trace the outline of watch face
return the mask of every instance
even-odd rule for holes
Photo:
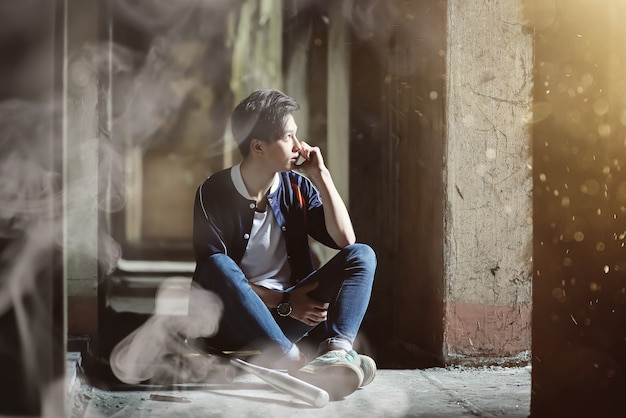
[[[288,316],[292,313],[292,308],[289,303],[285,302],[281,303],[277,306],[277,311],[280,316]]]

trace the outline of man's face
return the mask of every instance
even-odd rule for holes
[[[300,148],[300,144],[296,136],[297,126],[292,115],[288,115],[285,123],[284,132],[280,139],[266,143],[266,158],[276,172],[283,171],[287,171],[293,169],[298,156],[298,152]]]

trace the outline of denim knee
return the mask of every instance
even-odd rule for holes
[[[194,274],[194,280],[200,285],[205,288],[213,290],[217,287],[227,286],[231,287],[247,281],[243,273],[240,268],[227,254],[217,253],[197,262],[196,270]]]
[[[355,265],[359,265],[365,268],[371,269],[375,269],[377,264],[377,260],[376,255],[374,251],[369,245],[361,243],[357,243],[346,246],[341,250],[346,252],[346,259],[350,263]]]

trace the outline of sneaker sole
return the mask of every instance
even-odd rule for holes
[[[329,395],[330,400],[332,401],[341,399],[353,393],[360,387],[363,380],[363,371],[358,367],[351,365],[344,365],[331,365],[319,370],[315,373],[311,373],[304,370],[297,371],[293,375],[302,380],[326,391]]]

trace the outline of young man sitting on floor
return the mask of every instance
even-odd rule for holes
[[[299,103],[277,90],[265,89],[253,92],[234,109],[231,121],[232,131],[243,157],[242,163],[212,175],[199,186],[195,200],[193,234],[196,268],[193,281],[198,286],[216,293],[224,304],[219,330],[205,341],[214,349],[225,350],[253,347],[261,352],[258,362],[271,367],[287,369],[292,375],[326,390],[332,399],[340,399],[372,381],[376,372],[375,360],[354,351],[353,344],[369,303],[376,266],[375,253],[369,246],[355,242],[355,233],[346,207],[338,193],[319,149],[297,139],[297,127],[292,113],[299,109]],[[335,256],[317,270],[309,246],[309,236],[325,245],[339,250]],[[308,364],[296,343],[304,337],[317,346],[317,357]],[[194,308],[193,293],[189,310]]]

